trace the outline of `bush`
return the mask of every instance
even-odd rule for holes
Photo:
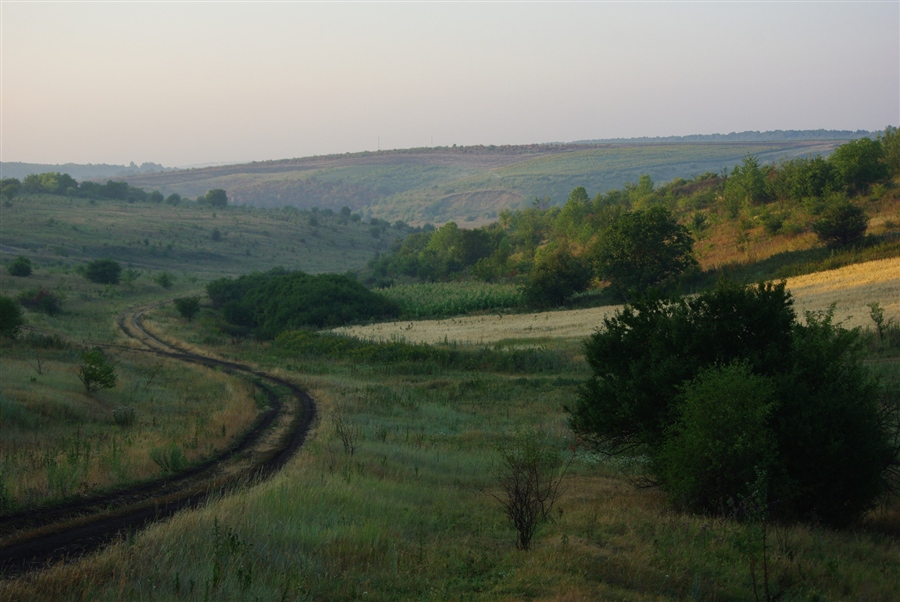
[[[171,273],[163,271],[157,274],[153,279],[156,284],[165,289],[171,288],[175,281],[175,277]]]
[[[84,271],[84,277],[93,282],[100,284],[118,284],[120,280],[122,271],[121,265],[114,261],[109,259],[98,259],[87,264]]]
[[[27,277],[31,275],[32,271],[32,262],[26,257],[22,256],[18,256],[7,268],[9,274],[18,277]]]
[[[24,291],[19,295],[18,300],[21,305],[31,310],[49,315],[55,315],[61,313],[62,297],[58,294],[43,288]]]
[[[844,198],[832,202],[827,208],[820,219],[813,224],[813,229],[820,241],[833,248],[847,246],[858,243],[865,234],[868,223],[868,218],[863,210]]]
[[[831,314],[806,314],[806,325],[798,322],[784,284],[747,287],[724,282],[692,299],[645,298],[627,306],[586,342],[585,354],[593,374],[580,393],[576,406],[569,410],[572,428],[587,440],[612,453],[638,448],[651,456],[653,475],[678,503],[686,507],[715,512],[727,498],[744,495],[743,482],[759,468],[767,471],[774,515],[842,525],[860,516],[884,490],[882,475],[891,459],[888,433],[880,422],[876,388],[860,360],[861,344],[858,331],[847,331],[832,323]],[[775,447],[769,458],[770,441]]]
[[[529,305],[540,308],[559,306],[575,294],[584,291],[590,283],[592,275],[590,267],[578,258],[573,256],[564,246],[541,257],[530,272],[523,290],[523,299]]]
[[[17,337],[24,322],[21,310],[16,302],[12,299],[4,295],[0,295],[0,336],[4,337],[13,338]]]
[[[180,315],[189,321],[200,311],[200,297],[195,296],[191,297],[177,298],[173,301],[175,306]]]
[[[117,381],[114,367],[106,358],[102,350],[98,348],[82,353],[82,361],[79,369],[78,376],[88,393],[91,393],[101,389],[107,389],[115,387]]]

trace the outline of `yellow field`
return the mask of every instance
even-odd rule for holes
[[[404,340],[408,342],[488,344],[507,339],[552,338],[576,338],[585,337],[595,331],[605,317],[613,314],[622,306],[609,306],[597,308],[542,313],[464,317],[439,320],[390,322],[364,326],[338,328],[335,332],[376,340]],[[825,311],[833,302],[836,306],[835,319],[848,328],[858,326],[873,327],[867,304],[878,302],[884,310],[886,319],[900,320],[900,257],[847,266],[840,269],[800,276],[788,280],[788,287],[794,296],[796,308],[801,317],[804,311]]]

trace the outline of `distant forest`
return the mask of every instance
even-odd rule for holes
[[[46,164],[15,162],[0,162],[0,172],[2,172],[2,178],[14,178],[23,179],[29,175],[52,172],[65,173],[80,181],[99,178],[121,177],[170,171],[176,168],[168,168],[156,163],[147,162],[137,165],[133,162],[128,165],[94,164],[77,164],[73,163],[59,164]]]

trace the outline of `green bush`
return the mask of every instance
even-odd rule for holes
[[[17,337],[24,322],[21,310],[16,302],[12,299],[6,296],[0,295],[0,336],[11,338]]]
[[[109,259],[99,259],[88,263],[84,270],[84,277],[93,282],[100,284],[118,284],[120,280],[122,271],[121,265],[114,261]]]
[[[19,295],[18,300],[21,305],[31,310],[49,315],[55,315],[61,313],[62,309],[62,298],[60,294],[42,288],[24,291]]]
[[[98,348],[82,353],[81,363],[79,367],[78,376],[88,393],[91,393],[101,389],[108,389],[116,386],[117,380],[114,367],[106,358],[102,350]]]
[[[579,258],[572,255],[566,246],[561,247],[539,257],[529,275],[523,290],[523,299],[528,305],[539,308],[559,306],[563,304],[575,294],[586,290],[591,281],[592,275],[590,267]]]
[[[782,518],[802,518],[840,526],[858,517],[872,505],[885,486],[882,475],[891,458],[885,426],[879,422],[878,392],[861,361],[861,342],[858,331],[847,331],[832,323],[831,314],[807,314],[805,325],[797,320],[784,284],[747,287],[724,282],[692,299],[645,298],[627,306],[586,342],[585,355],[593,373],[570,412],[572,428],[587,440],[613,453],[639,448],[652,457],[654,476],[685,507],[714,511],[728,498],[744,494],[741,482],[768,461],[768,490],[777,503],[772,514]],[[722,447],[717,423],[726,437],[751,441],[751,448],[737,443]],[[767,442],[774,442],[774,459],[768,460]],[[731,395],[743,400],[747,407],[736,407]],[[766,415],[763,431],[760,414]]]
[[[189,321],[200,311],[200,297],[196,296],[191,297],[176,298],[173,302],[180,315]]]
[[[169,272],[164,271],[157,274],[153,279],[155,283],[165,289],[171,288],[175,281],[175,277]]]
[[[844,247],[857,243],[864,237],[868,223],[868,218],[865,214],[864,210],[858,207],[845,198],[837,198],[825,210],[821,218],[813,224],[813,229],[820,241],[831,247]]]
[[[18,256],[7,268],[9,274],[18,277],[27,277],[31,275],[32,271],[32,262],[26,257],[22,256]]]

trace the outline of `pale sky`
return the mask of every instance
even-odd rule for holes
[[[467,3],[359,2],[1,2],[0,7],[0,160],[48,163],[159,163],[169,166],[276,159],[369,150],[460,144],[517,144],[619,137],[662,136],[782,129],[880,129],[900,123],[900,2],[537,2]]]

